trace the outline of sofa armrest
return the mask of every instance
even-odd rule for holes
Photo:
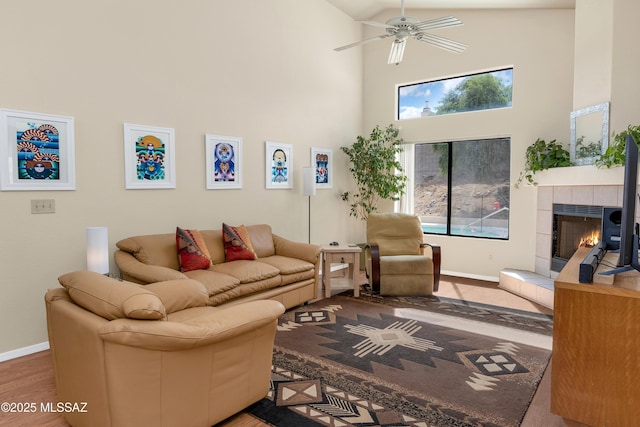
[[[321,247],[317,245],[291,241],[280,236],[274,234],[273,237],[276,255],[300,259],[314,264],[315,265],[319,262],[321,250]]]
[[[195,348],[223,341],[248,333],[272,323],[275,330],[277,318],[286,311],[281,303],[271,300],[249,302],[219,309],[212,308],[211,313],[183,323],[164,321],[141,321],[130,319],[117,319],[99,329],[99,333],[103,341],[134,347],[158,351],[177,351]]]
[[[145,264],[136,259],[132,254],[118,249],[114,254],[114,260],[122,275],[122,279],[137,283],[144,284],[181,279],[188,279],[188,277],[181,272],[167,267],[157,266]]]

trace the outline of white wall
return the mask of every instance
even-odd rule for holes
[[[175,231],[176,226],[205,229],[220,228],[222,222],[233,224],[269,223],[277,234],[300,241],[307,241],[308,200],[302,194],[301,168],[310,164],[310,148],[314,146],[334,149],[334,189],[318,191],[312,202],[312,242],[350,239],[354,227],[346,205],[338,199],[349,179],[345,158],[339,154],[339,146],[349,144],[360,133],[362,121],[362,57],[358,50],[338,55],[332,48],[361,35],[361,26],[323,0],[207,0],[180,2],[168,0],[123,0],[96,2],[77,0],[28,0],[3,3],[0,39],[4,40],[0,84],[0,107],[75,117],[77,190],[56,192],[0,192],[2,297],[0,301],[0,354],[47,340],[43,296],[46,289],[58,286],[58,275],[85,268],[85,227],[97,225],[108,226],[111,252],[115,251],[115,242],[129,235]],[[173,190],[124,190],[123,122],[175,128],[176,141],[177,188]],[[204,143],[205,132],[243,137],[243,188],[239,190],[205,190]],[[294,190],[265,190],[265,140],[294,144]],[[55,198],[56,214],[30,215],[30,199]]]
[[[428,11],[408,10],[407,14],[425,20],[453,14],[464,22],[463,26],[433,31],[439,35],[469,44],[469,48],[459,56],[409,39],[403,62],[399,66],[385,64],[391,43],[389,39],[368,45],[365,49],[364,105],[365,111],[365,128],[394,123],[396,84],[429,80],[509,66],[513,66],[513,108],[448,115],[395,122],[401,129],[401,137],[408,142],[432,142],[505,136],[511,137],[511,183],[515,182],[524,166],[525,149],[538,138],[569,142],[569,115],[572,110],[574,15],[574,10],[446,10]],[[510,234],[508,241],[455,237],[429,236],[425,239],[442,245],[442,268],[446,271],[473,277],[496,279],[500,270],[507,267],[533,270],[535,261],[535,221],[536,193],[533,187],[522,186],[511,191]],[[393,16],[397,11],[385,12],[376,18],[381,22]],[[367,30],[368,37],[377,34],[378,29]]]

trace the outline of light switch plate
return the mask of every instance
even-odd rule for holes
[[[55,199],[35,199],[31,201],[31,214],[48,214],[55,213]]]

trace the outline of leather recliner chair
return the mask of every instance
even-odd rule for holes
[[[269,388],[273,345],[278,317],[285,311],[281,303],[269,300],[255,301],[224,307],[206,307],[208,293],[199,282],[188,279],[160,282],[143,286],[106,277],[96,273],[84,271],[62,275],[59,280],[63,287],[49,290],[45,297],[49,340],[53,361],[59,401],[77,404],[76,410],[62,414],[72,426],[166,426],[211,426],[227,418],[266,396]]]
[[[417,215],[413,215],[398,213],[373,213],[368,216],[367,223],[367,245],[365,250],[367,274],[371,282],[372,291],[381,295],[409,296],[414,295],[429,295],[438,290],[440,275],[441,251],[438,245],[424,243],[420,219]],[[431,254],[425,254],[425,247],[431,248]]]

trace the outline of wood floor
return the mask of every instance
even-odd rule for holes
[[[51,357],[48,350],[0,363],[0,402],[28,403],[35,402],[39,410],[40,403],[57,402]],[[496,284],[452,277],[443,277],[437,295],[474,301],[549,314],[550,310],[497,288]],[[550,366],[549,364],[522,424],[522,427],[562,427],[566,426],[577,427],[577,424],[565,422],[560,417],[550,413]],[[57,413],[50,413],[39,411],[32,413],[10,413],[0,412],[0,426],[23,426],[66,427],[70,425]],[[219,424],[225,427],[268,427],[268,425],[243,412]]]

